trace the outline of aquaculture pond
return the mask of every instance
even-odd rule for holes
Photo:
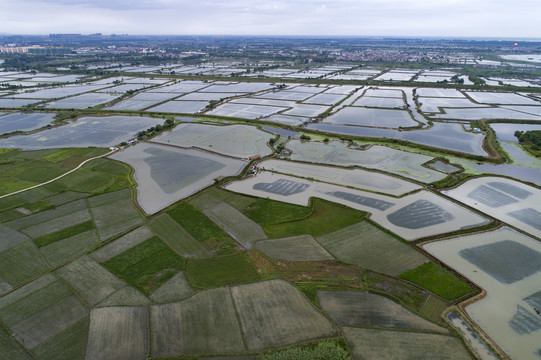
[[[160,119],[156,119],[148,117],[130,116],[108,116],[106,117],[83,117],[75,121],[59,127],[48,129],[29,135],[19,135],[4,139],[0,139],[0,148],[21,148],[25,150],[30,150],[67,147],[108,147],[116,145],[135,137],[138,132],[146,129],[159,123],[164,123]]]
[[[466,307],[467,313],[511,358],[529,360],[541,359],[539,336],[541,332],[541,318],[533,308],[541,309],[541,243],[534,239],[504,226],[497,230],[430,243],[423,246],[425,250],[487,291],[486,297]]]
[[[0,114],[0,134],[10,133],[17,131],[29,131],[41,128],[49,124],[53,121],[56,114],[54,113],[10,113],[4,115]]]
[[[246,166],[246,162],[239,160],[199,150],[175,148],[163,145],[144,143],[140,143],[114,154],[110,158],[128,163],[135,168],[135,179],[138,185],[137,194],[138,202],[147,214],[152,214],[213,184],[216,178],[237,175]]]

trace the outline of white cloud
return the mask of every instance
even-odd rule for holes
[[[271,0],[264,2],[255,2],[251,0],[201,0],[197,1],[175,0],[0,0],[0,32],[30,34],[41,34],[65,32],[74,33],[88,33],[175,34],[336,35],[431,36],[525,37],[541,37],[541,29],[538,25],[539,6],[537,1],[529,0],[508,1],[500,0],[439,0],[333,0]]]

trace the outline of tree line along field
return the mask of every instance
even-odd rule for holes
[[[229,355],[238,358],[277,359],[288,354],[304,353],[362,358],[360,354],[380,352],[381,342],[362,342],[361,331],[380,332],[375,335],[414,357],[427,358],[434,354],[429,339],[457,353],[456,358],[472,358],[467,348],[440,316],[443,310],[465,295],[476,293],[474,288],[435,263],[411,245],[375,225],[366,213],[320,199],[312,199],[309,206],[299,206],[237,194],[213,186],[150,217],[143,215],[134,203],[133,183],[128,166],[112,160],[97,158],[63,179],[0,200],[0,352],[14,359],[160,359],[175,357],[208,358]],[[405,346],[410,334],[415,341],[413,346]]]

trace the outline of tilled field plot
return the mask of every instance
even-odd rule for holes
[[[282,347],[302,341],[317,338],[332,336],[335,332],[331,323],[317,311],[307,299],[293,286],[284,280],[272,280],[253,284],[235,286],[230,289],[238,312],[242,330],[249,351],[258,351],[268,348]]]
[[[146,307],[113,307],[109,308],[103,308],[93,309],[90,314],[90,324],[89,328],[85,359],[88,360],[143,360],[147,359],[148,338],[147,321],[147,311]]]
[[[51,275],[46,275],[0,299],[0,320],[10,328],[10,332],[29,349],[41,359],[50,360],[69,358],[81,358],[84,352],[84,346],[86,342],[86,328],[88,311],[65,284]],[[12,347],[10,343],[5,343],[0,342],[0,349],[2,356],[9,355]],[[5,359],[19,359],[19,357],[9,357]]]
[[[36,245],[31,241],[25,241],[0,253],[0,279],[4,280],[13,285],[15,285],[29,279],[47,269],[47,266]]]
[[[254,242],[258,240],[266,239],[267,237],[260,225],[254,222],[230,205],[225,203],[221,203],[211,208],[203,211],[207,216],[236,240],[249,250],[252,247]]]
[[[146,305],[152,303],[149,299],[140,292],[130,286],[126,286],[121,288],[99,303],[96,307],[119,306],[127,306]]]
[[[411,329],[442,332],[447,332],[447,330],[430,322],[415,314],[389,299],[382,296],[359,291],[318,291],[318,298],[323,311],[339,324],[344,325],[383,328]]]
[[[182,302],[160,305],[155,305],[150,308],[151,347],[151,357],[164,357],[184,355],[211,354],[234,354],[246,352],[231,295],[229,288],[219,288],[201,292]]]
[[[126,285],[111,273],[86,256],[84,256],[58,270],[57,269],[56,274],[69,283],[76,292],[91,306],[96,304],[109,296],[117,290]],[[83,281],[80,279],[86,279]]]
[[[328,253],[311,235],[301,235],[292,237],[279,239],[265,240],[258,241],[256,244],[256,248],[272,258],[293,261],[315,261],[334,260],[333,256]]]
[[[340,260],[357,265],[364,268],[388,275],[395,276],[407,270],[415,268],[428,260],[424,255],[408,246],[395,239],[381,230],[367,222],[361,222],[317,238],[318,242]]]
[[[154,234],[147,226],[142,226],[123,236],[90,254],[91,258],[100,263],[102,263],[147,240],[154,236]]]
[[[83,210],[87,208],[85,200],[78,200],[55,208],[51,210],[42,211],[22,218],[5,223],[5,225],[13,229],[18,230],[29,228],[36,225],[64,216]]]
[[[54,267],[59,265],[66,261],[91,249],[99,244],[99,238],[95,229],[93,229],[55,242],[49,245],[42,247],[40,250],[42,254],[50,266]]]
[[[139,213],[135,208],[130,197],[126,197],[126,198],[91,208],[91,212],[94,218],[96,228],[102,242],[135,227],[143,222]],[[114,217],[110,215],[114,213]]]
[[[420,360],[471,360],[471,357],[460,340],[454,337],[443,335],[403,332],[345,327],[343,330],[347,341],[350,345],[353,357],[357,359],[376,360],[411,359]]]
[[[183,272],[180,272],[174,276],[151,294],[150,297],[154,302],[164,302],[176,300],[185,298],[189,296],[194,292],[190,285],[187,281],[185,277]]]

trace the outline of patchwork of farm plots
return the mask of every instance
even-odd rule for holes
[[[486,290],[487,294],[484,298],[466,307],[467,313],[510,357],[520,359],[539,359],[539,347],[538,336],[541,329],[541,320],[534,308],[541,308],[541,294],[538,289],[541,278],[541,246],[538,241],[511,229],[504,227],[499,229],[475,235],[466,236],[425,244],[423,248]]]

